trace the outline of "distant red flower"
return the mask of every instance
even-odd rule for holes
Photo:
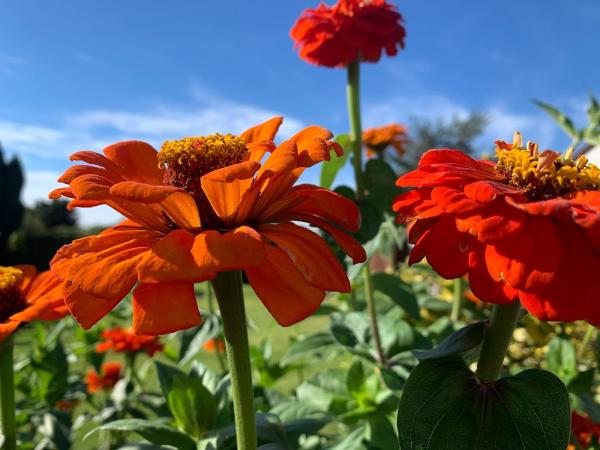
[[[391,124],[377,127],[375,127],[368,129],[363,132],[363,142],[367,150],[367,156],[371,157],[381,153],[391,146],[395,149],[398,156],[402,156],[405,152],[405,146],[408,140],[406,127],[400,124]]]
[[[122,365],[117,362],[107,362],[102,365],[100,374],[92,369],[86,375],[87,392],[94,393],[103,390],[111,390],[121,378]]]
[[[102,332],[103,341],[96,345],[96,352],[101,353],[109,351],[128,353],[145,352],[151,357],[157,352],[163,350],[164,346],[157,337],[153,336],[136,335],[130,330],[123,329],[119,327],[116,327]]]
[[[223,339],[221,338],[213,338],[215,339],[210,339],[204,343],[203,348],[205,350],[211,353],[217,352],[220,353],[224,353],[225,351],[225,343]]]
[[[340,0],[331,7],[322,3],[315,9],[305,9],[289,33],[295,42],[295,48],[300,48],[299,53],[301,58],[310,63],[330,67],[343,67],[358,59],[369,62],[378,62],[384,49],[388,56],[396,56],[398,48],[404,48],[405,30],[402,24],[402,17],[397,11],[395,6],[383,0]]]
[[[523,149],[521,136],[517,133],[512,144],[497,140],[498,162],[477,161],[457,150],[431,150],[423,155],[417,169],[400,177],[396,185],[416,188],[397,197],[394,204],[400,222],[410,222],[409,240],[415,245],[408,260],[412,264],[427,256],[427,261],[444,278],[457,278],[468,273],[472,291],[481,300],[499,304],[509,303],[519,299],[526,309],[540,319],[568,321],[583,319],[596,325],[600,325],[600,308],[596,307],[599,293],[596,277],[600,270],[600,169],[587,161],[583,156],[573,161],[571,151],[564,155],[548,150],[540,153],[536,144],[530,143]]]
[[[572,435],[583,449],[587,449],[592,442],[600,443],[600,425],[593,422],[586,416],[578,414],[577,412],[573,411],[571,417],[571,427]]]

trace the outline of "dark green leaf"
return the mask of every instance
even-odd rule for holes
[[[173,380],[173,384],[167,396],[168,405],[179,427],[188,434],[198,438],[214,426],[217,412],[217,404],[214,397],[203,384],[201,379],[186,376],[176,376]]]
[[[366,438],[371,447],[382,450],[390,450],[398,448],[398,440],[396,432],[392,423],[387,417],[381,414],[377,414],[369,417],[368,421],[368,425],[366,433]]]
[[[205,317],[201,325],[192,329],[183,331],[181,335],[182,339],[178,365],[183,366],[194,359],[198,353],[203,350],[202,346],[209,340],[217,336],[221,330],[221,326],[219,318],[215,315],[211,315]]]
[[[412,318],[418,320],[420,317],[420,313],[418,304],[416,298],[409,287],[397,276],[384,273],[377,273],[372,275],[372,283],[374,291],[379,291],[387,296],[399,306]]]
[[[365,181],[369,192],[368,197],[377,205],[381,212],[386,211],[391,212],[391,207],[394,197],[401,191],[395,184],[397,176],[391,166],[382,159],[372,159],[367,162],[365,170]]]
[[[568,388],[570,392],[581,395],[589,393],[592,391],[595,369],[592,368],[578,373],[577,376],[572,379],[568,385]]]
[[[346,382],[349,392],[355,395],[359,394],[360,392],[364,390],[365,376],[363,365],[361,361],[357,359],[355,359],[349,369],[347,375]]]
[[[354,235],[357,240],[364,244],[377,236],[384,216],[382,212],[374,201],[369,198],[359,200],[358,205],[361,215],[361,226],[358,232]]]
[[[330,161],[324,161],[321,165],[320,186],[328,190],[332,185],[335,178],[340,169],[344,166],[351,152],[349,148],[350,138],[346,133],[335,137],[334,141],[341,145],[344,150],[344,156],[338,157],[332,153]]]
[[[570,432],[570,409],[568,393],[562,382],[550,372],[534,369],[526,370],[514,376],[501,379],[494,383],[480,384],[459,356],[422,361],[413,371],[403,391],[398,414],[398,427],[401,450],[435,450],[450,447],[454,450],[491,449],[564,450],[568,443]]]
[[[313,356],[317,353],[321,353],[331,347],[337,344],[335,338],[329,333],[318,333],[309,336],[299,341],[294,342],[290,347],[280,362],[284,365],[286,365],[305,357]]]
[[[358,340],[353,330],[343,324],[339,323],[332,323],[331,328],[331,332],[337,342],[344,346],[349,347],[354,347],[358,344]]]
[[[327,447],[326,450],[366,450],[366,448],[363,444],[363,437],[365,433],[364,427],[359,427],[353,431],[346,437],[336,444],[330,447]]]
[[[462,328],[449,336],[437,345],[434,349],[426,351],[420,350],[412,351],[417,359],[422,360],[439,358],[459,354],[477,347],[482,341],[484,336],[486,325],[485,321],[473,323]]]
[[[195,441],[189,436],[159,421],[152,421],[140,419],[123,419],[104,424],[87,433],[84,439],[102,430],[106,431],[135,432],[153,444],[162,445],[170,445],[182,450],[191,450],[195,449]]]

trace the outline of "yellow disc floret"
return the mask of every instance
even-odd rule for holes
[[[23,272],[19,269],[12,267],[8,267],[0,266],[0,323],[3,322],[12,315],[22,310],[24,305],[21,290],[21,284],[23,280]]]
[[[201,170],[202,174],[243,161],[247,154],[247,150],[244,139],[231,134],[213,134],[213,135],[194,137],[189,137],[178,140],[166,141],[162,146],[158,156],[159,164],[170,167],[182,165],[191,166]]]
[[[528,141],[527,147],[523,147],[521,134],[516,132],[512,144],[498,140],[496,152],[498,160],[497,169],[508,177],[511,184],[526,191],[531,198],[540,199],[551,198],[566,194],[575,190],[596,190],[600,188],[600,169],[582,156],[573,161],[573,149],[569,149],[562,155],[557,152],[549,150],[539,152],[537,144]]]

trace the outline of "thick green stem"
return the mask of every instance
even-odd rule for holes
[[[16,441],[15,397],[13,359],[13,337],[9,335],[0,345],[0,405],[2,420],[2,430],[4,437],[4,443],[3,450],[17,450]]]
[[[460,277],[454,280],[454,292],[452,308],[450,317],[451,321],[455,323],[460,319],[463,302],[464,296],[464,289],[465,285],[463,277]]]
[[[369,266],[367,261],[363,268],[363,280],[367,307],[370,319],[370,326],[375,348],[377,353],[377,357],[380,362],[386,364],[386,359],[381,342],[381,338],[380,336],[377,315],[373,296],[373,292],[371,282],[371,275]]]
[[[519,317],[520,309],[520,303],[517,301],[507,305],[494,305],[491,316],[482,345],[479,359],[476,374],[481,382],[492,382],[496,380],[500,373],[507,350],[513,334],[513,331]]]
[[[362,167],[362,132],[360,102],[360,62],[358,59],[348,65],[347,70],[347,102],[350,126],[350,143],[353,155],[352,159],[355,177],[357,197],[360,199],[364,197],[365,193],[365,186]]]
[[[205,294],[207,302],[209,312],[212,316],[214,314],[213,293],[212,287],[210,282],[205,282]],[[224,360],[223,361],[223,356],[220,350],[219,351],[219,346],[217,342],[215,342],[215,354],[220,368],[222,373],[226,373],[227,371]],[[219,339],[216,336],[215,339]]]
[[[577,355],[578,358],[582,358],[588,346],[591,339],[595,333],[596,329],[593,325],[588,325],[580,347],[578,352]]]
[[[221,314],[230,372],[235,421],[237,445],[237,450],[257,450],[257,437],[256,432],[253,387],[243,290],[241,275],[240,271],[220,273],[212,282]]]

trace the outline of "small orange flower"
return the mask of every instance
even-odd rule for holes
[[[405,126],[398,124],[391,124],[368,129],[363,132],[363,142],[367,150],[367,156],[371,157],[373,156],[382,154],[390,145],[395,149],[398,156],[402,156],[405,152],[405,146],[408,141],[407,134],[406,135],[407,130]]]
[[[588,416],[582,415],[574,411],[571,413],[571,427],[572,435],[578,442],[582,449],[587,449],[592,442],[592,440],[596,443],[600,443],[600,424],[597,424],[591,421]]]
[[[477,161],[457,150],[430,150],[423,155],[416,170],[408,173],[398,179],[397,186],[417,188],[398,196],[393,206],[401,222],[410,222],[409,239],[414,245],[409,262],[414,263],[426,257],[430,265],[444,278],[456,278],[468,273],[472,291],[481,300],[498,304],[510,303],[518,299],[527,310],[539,319],[565,321],[584,320],[600,326],[600,309],[596,306],[599,290],[595,278],[600,271],[600,169],[582,156],[573,161],[572,150],[563,155],[550,150],[539,152],[537,144],[529,143],[524,148],[520,133],[516,133],[512,144],[497,140],[497,163],[490,161]]]
[[[63,317],[69,313],[65,305],[61,282],[48,271],[38,274],[35,266],[25,265],[9,267],[0,266],[0,343],[14,333],[21,324],[30,322],[34,320],[53,320]]]
[[[214,352],[223,353],[225,352],[225,343],[223,339],[221,338],[213,338],[215,339],[210,339],[203,344],[203,349],[207,351],[207,352],[214,353]]]
[[[309,63],[329,67],[344,67],[358,59],[369,62],[378,62],[384,49],[388,56],[396,56],[398,48],[404,48],[405,30],[402,24],[402,17],[393,5],[383,0],[340,0],[331,7],[322,3],[315,9],[306,9],[291,29],[290,35],[295,42],[295,48],[300,48],[300,57]]]
[[[70,185],[52,192],[50,198],[71,197],[70,207],[89,207],[105,203],[129,219],[97,235],[77,240],[59,250],[51,264],[52,271],[64,281],[65,301],[75,319],[85,328],[89,328],[114,308],[139,281],[133,293],[133,330],[136,334],[159,335],[195,326],[201,321],[192,284],[214,278],[221,271],[244,270],[257,295],[279,323],[286,326],[304,319],[319,308],[326,291],[349,292],[350,286],[346,273],[323,238],[295,222],[305,222],[328,233],[356,263],[367,259],[363,247],[346,232],[356,232],[360,226],[360,214],[355,204],[345,197],[313,185],[293,185],[305,169],[329,158],[332,150],[341,156],[342,148],[330,140],[332,133],[318,126],[308,127],[276,147],[273,140],[283,118],[276,117],[237,136],[219,134],[165,142],[160,152],[141,141],[120,142],[104,149],[104,155],[89,151],[76,152],[71,158],[88,164],[71,166],[59,180]],[[272,152],[264,163],[259,162],[267,152]]]
[[[94,393],[103,390],[111,390],[121,378],[122,365],[117,362],[107,362],[102,365],[100,374],[92,369],[86,375],[87,392]]]
[[[111,350],[115,352],[129,353],[146,352],[149,356],[153,356],[157,352],[163,350],[164,346],[160,342],[156,336],[141,336],[135,335],[132,331],[123,329],[119,327],[116,327],[102,332],[103,341],[96,345],[96,353],[103,353]]]

